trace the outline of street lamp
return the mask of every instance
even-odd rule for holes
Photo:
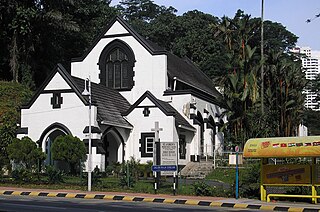
[[[85,87],[83,92],[82,93],[83,96],[88,96],[89,100],[89,148],[88,165],[88,191],[91,191],[91,181],[92,175],[91,177],[92,172],[91,168],[92,164],[90,163],[92,163],[91,159],[92,155],[91,140],[91,102],[92,104],[91,97],[91,84],[90,75],[85,81]],[[87,81],[88,83],[88,90],[87,87]]]

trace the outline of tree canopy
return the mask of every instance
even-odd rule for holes
[[[33,141],[28,137],[24,137],[21,139],[14,139],[12,143],[8,146],[8,154],[9,158],[15,162],[15,163],[22,164],[28,169],[35,168],[36,165],[41,161],[45,159],[45,155],[40,148],[39,149],[34,141]]]
[[[82,141],[78,138],[71,135],[67,135],[65,136],[58,136],[54,141],[51,147],[52,155],[53,160],[64,161],[70,164],[71,173],[75,174],[76,166],[80,164],[80,160],[83,161],[86,159],[86,150],[84,142]]]

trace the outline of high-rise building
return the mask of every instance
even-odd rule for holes
[[[303,56],[301,58],[302,62],[302,66],[305,72],[306,79],[309,80],[315,80],[316,78],[320,72],[320,51],[315,51],[313,50],[309,47],[296,47],[291,51],[295,53],[299,53]],[[309,108],[313,110],[320,111],[319,102],[320,104],[320,102],[316,100],[316,94],[310,90],[306,88],[303,92],[306,94],[305,105],[306,108]]]

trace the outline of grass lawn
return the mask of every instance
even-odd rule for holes
[[[215,180],[221,182],[227,183],[229,184],[233,184],[235,181],[235,173],[236,173],[234,168],[218,168],[216,169],[215,169],[210,173],[206,176],[206,179],[211,180]],[[241,172],[241,171],[242,170],[238,171]]]

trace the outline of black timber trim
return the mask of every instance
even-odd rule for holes
[[[28,134],[28,127],[20,127],[22,128],[18,128],[18,131],[17,129],[16,134]]]
[[[53,129],[58,129],[64,132],[68,135],[72,135],[71,131],[64,125],[60,123],[55,122],[55,123],[52,124],[43,131],[38,141],[37,142],[38,145],[41,146],[45,135],[50,131]]]
[[[55,90],[45,90],[41,91],[41,94],[50,94],[55,92],[64,93],[72,93],[75,91],[72,89],[59,89]]]
[[[71,59],[71,62],[79,62],[83,61],[97,44],[105,35],[105,34],[114,24],[117,20],[129,33],[127,34],[129,34],[135,38],[149,53],[153,55],[158,55],[165,54],[168,52],[165,50],[157,50],[153,49],[151,45],[141,36],[125,21],[119,16],[116,16],[113,20],[109,22],[109,23],[95,39],[92,44],[84,54],[80,57]]]
[[[59,73],[62,77],[76,94],[82,102],[86,105],[90,104],[89,103],[87,99],[81,95],[81,92],[74,81],[71,77],[71,76],[61,64],[57,64],[53,70],[51,72],[44,82],[39,88],[35,94],[27,105],[21,107],[21,109],[29,109],[44,90],[56,73]]]
[[[208,102],[216,105],[223,108],[227,108],[226,107],[223,103],[218,101],[214,96],[208,94],[197,90],[192,89],[189,89],[185,90],[178,90],[174,91],[168,90],[164,91],[163,96],[171,96],[175,95],[190,94],[194,96],[199,98]]]
[[[96,133],[101,134],[102,132],[99,127],[91,126],[91,133]],[[89,133],[89,126],[86,126],[83,131],[83,133]]]
[[[141,157],[153,157],[153,153],[148,153],[144,150],[146,150],[146,139],[147,137],[151,137],[155,138],[155,133],[153,132],[142,132],[141,135],[141,139],[140,137],[139,142],[141,145],[139,149],[141,154]]]
[[[130,46],[125,42],[121,40],[117,39],[115,39],[106,45],[102,51],[99,57],[98,63],[100,72],[99,76],[100,80],[100,84],[104,85],[107,87],[120,91],[129,91],[133,89],[134,83],[133,79],[134,75],[134,71],[133,69],[135,65],[136,59],[135,61],[135,56],[134,52]],[[106,67],[107,62],[106,59],[109,54],[117,48],[119,49],[127,56],[128,60],[127,68],[128,82],[128,87],[122,87],[118,89],[119,88],[113,88],[113,86],[109,86],[107,83],[107,79],[109,74],[109,69],[108,71]],[[121,77],[121,81],[122,83],[122,79]]]
[[[159,108],[166,116],[174,116],[175,114],[175,112],[171,111],[167,111],[161,104],[157,98],[149,91],[146,91],[129,109],[121,115],[126,116],[130,114],[134,109],[138,107],[141,102],[146,98],[148,98],[151,102],[155,104],[155,106]]]
[[[129,33],[120,33],[118,34],[104,35],[100,38],[111,38],[120,37],[124,37],[131,36],[131,34]]]

